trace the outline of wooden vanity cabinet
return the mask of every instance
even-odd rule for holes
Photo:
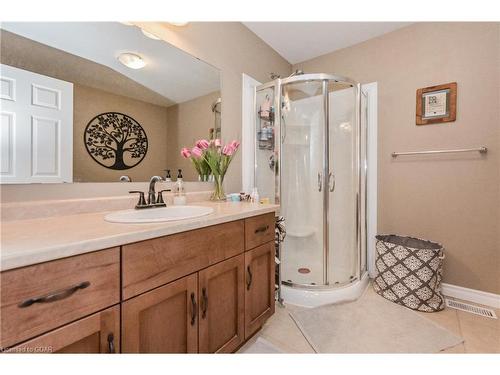
[[[275,311],[274,285],[275,273],[275,253],[274,242],[269,242],[245,253],[245,273],[246,277],[245,296],[245,340],[253,335]]]
[[[268,242],[274,241],[275,225],[275,218],[274,213],[267,214],[253,217],[245,219],[245,250],[249,250]]]
[[[244,342],[244,297],[245,293],[244,278],[244,254],[237,256],[210,267],[199,272],[199,284],[198,293],[200,301],[199,306],[199,353],[231,353]]]
[[[127,353],[198,353],[198,277],[195,273],[133,298],[122,303],[122,352]]]
[[[120,353],[120,307],[117,305],[74,322],[12,348],[6,351],[10,353],[116,353]]]
[[[224,260],[244,252],[244,220],[239,220],[221,224],[135,243],[122,246],[122,291],[123,299],[128,299],[134,296],[170,282]]]
[[[120,248],[112,248],[94,252],[6,271],[0,274],[1,285],[0,302],[0,348],[7,348],[34,337],[116,304],[120,302]]]
[[[274,311],[274,213],[267,214],[113,248],[7,271],[0,273],[3,291],[0,301],[2,320],[0,328],[0,350],[19,352],[96,353],[229,353],[235,351],[264,324]]]
[[[123,296],[131,298],[122,303],[122,343],[123,353],[230,353],[236,350],[263,325],[274,312],[274,214],[267,214],[239,221],[184,233],[179,236],[166,237],[124,246],[122,259],[124,273]],[[188,269],[196,272],[139,295],[133,295],[146,287],[153,288],[161,281],[169,280],[175,275],[180,275]],[[211,241],[200,240],[200,236]],[[137,289],[133,284],[142,286]],[[186,259],[192,259],[188,265]]]
[[[122,340],[124,353],[231,353],[244,342],[244,255],[241,254],[183,278],[125,301],[122,305]]]

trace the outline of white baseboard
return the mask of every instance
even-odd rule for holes
[[[493,307],[499,309],[500,307],[500,295],[492,293],[467,288],[445,283],[442,283],[442,288],[441,290],[444,295],[447,296],[464,300],[472,302]]]

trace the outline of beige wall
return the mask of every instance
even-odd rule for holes
[[[378,225],[379,233],[396,233],[409,234],[442,242],[446,248],[444,282],[500,294],[500,36],[500,23],[421,23],[410,26],[354,46],[328,54],[293,66],[308,72],[325,72],[348,76],[361,82],[378,81],[378,124],[379,130]],[[415,95],[418,88],[445,83],[454,81],[458,82],[457,118],[456,122],[423,126],[415,126]],[[391,151],[425,150],[483,146],[488,146],[488,155],[470,154],[401,157],[394,160],[390,155]]]
[[[215,116],[211,109],[212,105],[220,96],[220,92],[218,91],[210,94],[168,107],[167,112],[168,133],[167,148],[167,162],[168,168],[172,170],[172,177],[176,177],[178,168],[183,169],[183,176],[185,180],[196,181],[198,176],[190,160],[183,158],[180,153],[180,148],[185,147],[192,148],[196,140],[209,138],[209,129],[215,127]]]
[[[148,181],[152,175],[163,175],[163,170],[167,165],[167,108],[84,86],[75,84],[74,89],[73,160],[73,169],[74,182],[118,182],[121,175],[128,175],[134,181]],[[97,163],[88,153],[83,142],[84,131],[89,121],[97,115],[106,112],[120,112],[132,117],[143,127],[148,138],[148,150],[144,159],[136,166],[126,170],[114,170],[106,168]]]
[[[290,64],[253,33],[239,22],[194,22],[182,27],[177,27],[162,23],[137,23],[137,24],[174,45],[220,69],[222,78],[222,137],[224,141],[235,139],[241,139],[241,107],[242,73],[246,73],[261,82],[269,82],[269,73],[274,72],[286,77],[291,71]],[[241,167],[241,154],[238,154],[234,159],[229,169],[225,183],[227,192],[240,192],[242,182]]]

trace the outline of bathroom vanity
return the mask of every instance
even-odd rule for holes
[[[104,213],[93,213],[7,222],[3,223],[1,286],[1,328],[0,347],[4,350],[16,352],[129,353],[206,353],[233,352],[255,333],[274,312],[274,226],[276,206],[244,203],[214,203],[215,214],[193,220],[139,225],[106,223],[103,219]]]

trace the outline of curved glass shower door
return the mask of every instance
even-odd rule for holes
[[[359,190],[359,168],[358,163],[359,141],[356,110],[357,94],[357,87],[347,84],[330,81],[328,85],[329,129],[329,173],[331,173],[329,188],[328,211],[329,251],[328,262],[328,283],[334,285],[344,285],[359,277],[359,258],[357,241],[358,219],[357,209]]]
[[[324,183],[323,179],[324,171],[325,115],[323,95],[324,85],[323,80],[303,81],[289,83],[282,86],[281,107],[281,212],[286,220],[287,237],[283,244],[282,259],[282,280],[286,283],[309,285],[323,285],[325,276],[324,239],[324,198]]]
[[[360,85],[350,79],[328,74],[319,73],[299,75],[273,81],[260,86],[256,91],[257,129],[255,164],[255,181],[262,196],[273,198],[275,202],[280,204],[280,215],[284,216],[287,235],[278,252],[280,262],[278,275],[284,285],[308,289],[332,289],[360,280],[366,266],[366,218],[366,112],[361,116],[362,103]]]

